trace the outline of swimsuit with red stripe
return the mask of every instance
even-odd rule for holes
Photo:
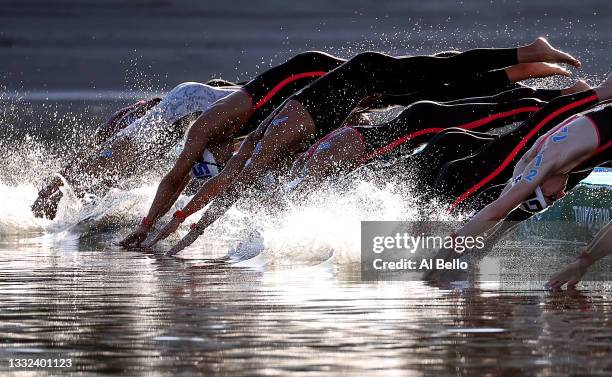
[[[349,114],[365,99],[378,95],[401,95],[420,92],[462,79],[494,70],[501,69],[517,64],[517,49],[476,49],[448,57],[423,56],[405,57],[395,57],[375,52],[367,52],[359,54],[291,97],[302,104],[312,119],[316,128],[315,138],[321,137],[340,127]]]
[[[597,149],[589,159],[582,164],[579,168],[581,170],[591,169],[602,164],[609,163],[612,158],[612,104],[605,105],[606,106],[585,112],[583,115],[589,118],[593,126],[596,130],[599,138],[599,144]]]
[[[310,51],[299,54],[282,64],[272,68],[261,74],[243,86],[242,90],[251,96],[253,104],[253,112],[248,120],[241,130],[238,136],[244,136],[252,131],[289,97],[297,92],[328,72],[341,65],[345,60],[333,56],[319,51]]]
[[[516,129],[501,136],[481,149],[478,153],[470,157],[448,163],[441,171],[436,180],[434,189],[436,197],[451,200],[450,210],[472,208],[472,202],[477,195],[492,186],[507,182],[511,177],[515,165],[521,157],[533,144],[538,138],[571,116],[586,110],[600,102],[593,90],[583,92],[559,97],[551,101],[547,105],[524,122]]]
[[[388,123],[374,126],[355,126],[351,127],[362,135],[366,154],[364,162],[377,157],[387,156],[391,153],[395,154],[428,141],[436,134],[451,127],[473,130],[484,131],[505,126],[528,118],[532,113],[537,111],[550,100],[561,95],[559,90],[536,89],[525,87],[504,92],[494,96],[474,98],[469,98],[457,101],[443,103],[427,101],[417,102],[409,106],[400,114]]]
[[[568,177],[565,191],[569,192],[591,173],[594,168],[598,166],[609,166],[612,158],[612,126],[612,104],[588,110],[582,114],[578,114],[567,119],[551,129],[548,133],[550,135],[556,130],[567,124],[572,120],[581,115],[588,117],[591,121],[597,132],[599,138],[598,147],[591,157],[581,165],[571,171]],[[495,186],[490,186],[486,189],[481,191],[474,200],[470,200],[470,211],[478,211],[488,204],[498,198],[506,184],[503,183]],[[512,212],[506,219],[508,221],[522,221],[532,216],[533,213],[524,211],[519,207]]]

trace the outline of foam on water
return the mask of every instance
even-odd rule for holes
[[[189,258],[212,258],[225,255],[237,241],[247,239],[253,229],[258,230],[263,239],[264,250],[256,261],[257,265],[281,265],[297,263],[312,265],[326,262],[343,263],[358,261],[360,250],[360,222],[366,220],[416,220],[423,215],[423,203],[417,201],[410,189],[410,179],[397,176],[395,181],[377,179],[375,175],[355,175],[334,187],[323,187],[294,200],[284,198],[281,206],[266,210],[261,208],[257,198],[250,202],[242,202],[206,231],[202,238],[180,255]],[[0,196],[3,200],[0,210],[0,236],[41,237],[59,243],[95,237],[103,240],[103,247],[111,247],[134,227],[147,211],[153,199],[160,177],[159,172],[140,177],[98,196],[89,195],[80,199],[68,188],[62,189],[64,196],[60,203],[55,221],[35,218],[29,209],[39,189],[49,177],[61,169],[62,165],[86,145],[91,126],[78,124],[78,118],[63,120],[66,127],[61,140],[49,141],[18,133],[13,133],[4,115],[2,120],[3,133],[0,138]],[[176,235],[161,243],[158,250],[166,250],[188,231],[189,221],[179,229]],[[431,220],[449,219],[435,202],[425,216]],[[610,172],[599,173],[591,178],[591,183],[612,183]],[[181,196],[175,206],[181,209],[190,197]],[[200,214],[192,216],[194,222]],[[167,222],[168,216],[159,223]],[[247,261],[239,265],[250,265]],[[36,134],[36,126],[31,133]]]
[[[183,257],[199,259],[224,256],[236,242],[247,238],[252,229],[258,230],[263,239],[264,252],[255,260],[237,265],[254,267],[299,264],[316,265],[330,260],[334,263],[347,263],[359,261],[360,247],[360,222],[366,220],[415,220],[423,216],[422,203],[417,202],[409,188],[413,186],[405,179],[395,182],[382,181],[368,176],[356,176],[343,181],[342,185],[323,187],[294,200],[289,199],[281,206],[268,211],[258,207],[259,201],[243,202],[231,210],[186,251]],[[59,244],[92,237],[103,238],[105,246],[110,247],[128,233],[146,212],[155,194],[159,177],[152,175],[130,188],[113,188],[100,197],[90,195],[78,199],[69,188],[63,189],[64,196],[60,203],[55,221],[35,218],[29,208],[36,196],[38,187],[60,164],[56,156],[27,138],[11,150],[0,171],[0,197],[5,198],[0,210],[0,234],[34,237],[44,237],[46,241]],[[189,230],[186,222],[175,235],[159,245],[159,250],[166,250]],[[426,218],[441,220],[450,218],[434,204]],[[609,180],[610,173],[599,171],[592,180],[599,182]],[[180,208],[191,198],[181,195],[176,206]],[[193,216],[194,221],[199,217],[199,213]],[[168,216],[160,222],[167,222]]]
[[[281,209],[266,211],[257,208],[258,200],[242,203],[228,212],[225,217],[213,225],[189,250],[188,255],[196,258],[217,257],[226,254],[233,242],[245,238],[252,229],[258,230],[263,237],[265,249],[263,256],[267,265],[294,263],[318,264],[330,259],[337,263],[358,261],[360,246],[360,220],[410,220],[418,217],[417,205],[406,185],[359,178],[355,178],[344,188],[328,187],[311,192],[297,200],[287,201]],[[150,177],[141,181],[135,187],[110,190],[101,196],[88,195],[84,198],[79,198],[67,187],[61,189],[64,195],[60,203],[56,219],[52,221],[35,218],[29,209],[44,178],[52,175],[58,164],[54,162],[46,166],[41,161],[51,161],[55,157],[39,148],[35,156],[23,147],[14,149],[9,164],[5,163],[0,176],[0,196],[5,198],[5,204],[0,207],[0,233],[31,237],[44,236],[46,241],[58,243],[92,237],[104,238],[109,246],[128,233],[146,212],[154,197],[159,177]],[[187,222],[179,230],[178,235],[170,238],[158,247],[162,250],[168,248],[189,230]],[[182,207],[189,197],[181,196],[176,204],[178,208]],[[33,161],[19,172],[19,180],[14,175],[25,161]],[[194,221],[199,217],[199,213],[193,216]],[[165,223],[167,217],[160,222]]]

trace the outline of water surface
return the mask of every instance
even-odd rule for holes
[[[519,374],[560,376],[612,373],[612,310],[608,283],[585,283],[580,291],[557,293],[544,292],[538,283],[513,282],[512,272],[504,275],[507,282],[487,283],[466,282],[438,289],[421,282],[361,282],[357,265],[323,262],[313,266],[286,265],[262,270],[236,268],[205,261],[203,252],[180,258],[168,258],[149,253],[121,251],[106,244],[98,249],[58,247],[44,239],[3,238],[0,245],[0,370],[7,372],[9,358],[72,358],[74,365],[69,371],[111,373],[126,375],[296,375],[322,376],[339,375],[370,376],[384,375],[437,376],[476,375],[506,376]],[[542,254],[553,259],[544,269],[550,271],[571,257],[550,251]],[[518,257],[519,264],[529,263],[532,250]],[[55,375],[58,370],[44,370],[36,375]]]

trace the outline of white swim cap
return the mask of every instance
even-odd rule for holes
[[[540,187],[538,185],[530,197],[521,203],[520,207],[524,210],[531,213],[537,213],[542,211],[548,207],[546,200]],[[522,177],[520,175],[512,180],[512,185],[514,185],[521,181]]]
[[[548,207],[548,205],[545,199],[542,190],[538,185],[534,191],[532,196],[526,200],[521,204],[521,208],[528,212],[535,213],[542,211]]]
[[[190,174],[193,178],[200,179],[208,179],[213,177],[219,174],[219,167],[215,159],[213,154],[207,149],[205,149],[199,162],[196,163],[191,170]]]

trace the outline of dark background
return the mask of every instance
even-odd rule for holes
[[[600,76],[611,69],[612,0],[587,0],[565,1],[554,0],[430,1],[332,1],[328,0],[306,1],[185,0],[181,1],[159,0],[98,0],[0,0],[0,89],[11,91],[105,90],[166,90],[183,81],[205,81],[212,77],[246,79],[300,51],[311,49],[320,49],[345,57],[364,50],[373,49],[395,54],[415,54],[455,48],[462,49],[478,46],[509,46],[529,41],[539,35],[547,35],[554,44],[578,55],[585,62],[584,74]]]

